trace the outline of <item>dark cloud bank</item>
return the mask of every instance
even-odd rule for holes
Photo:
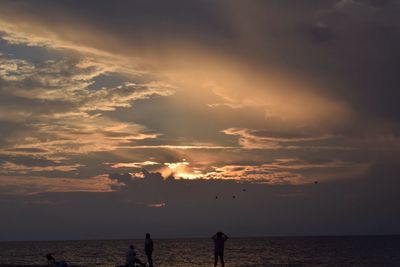
[[[355,234],[389,234],[398,233],[399,210],[398,181],[399,171],[395,165],[388,164],[374,167],[369,175],[360,179],[344,182],[309,184],[300,186],[284,185],[265,185],[246,182],[211,180],[175,180],[171,178],[165,180],[157,173],[144,172],[144,178],[135,178],[128,174],[111,174],[110,177],[126,185],[116,188],[116,192],[102,193],[74,192],[68,193],[44,193],[32,196],[16,197],[3,195],[0,200],[2,215],[0,240],[9,240],[124,238],[141,237],[144,232],[151,232],[158,237],[186,237],[207,236],[218,228],[237,236],[268,235],[332,235]]]

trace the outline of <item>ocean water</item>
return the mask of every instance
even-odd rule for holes
[[[226,242],[225,255],[226,267],[251,266],[381,266],[400,266],[400,236],[358,236],[356,237],[276,237],[254,238],[231,238]],[[126,248],[131,244],[135,245],[139,258],[144,260],[143,245],[143,240],[92,240],[88,241],[51,241],[29,242],[0,242],[0,264],[46,264],[45,254],[49,252],[54,253],[56,260],[66,260],[69,264],[85,266],[114,266],[124,264]],[[181,267],[192,266],[213,266],[213,244],[211,239],[164,239],[158,240],[154,239],[155,245],[154,258],[155,266]]]

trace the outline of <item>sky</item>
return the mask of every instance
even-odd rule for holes
[[[145,1],[1,0],[0,5],[0,214],[0,240],[40,240],[138,238],[149,232],[155,237],[207,237],[220,230],[235,236],[400,234],[400,147],[400,111],[398,107],[400,76],[400,2],[395,0],[358,0],[176,1],[149,0]]]

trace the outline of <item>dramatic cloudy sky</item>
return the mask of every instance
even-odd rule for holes
[[[0,5],[0,201],[0,240],[121,238],[142,237],[143,233],[150,232],[156,237],[208,236],[219,229],[233,236],[266,235],[400,234],[400,124],[400,89],[400,0],[365,0],[159,1],[1,0]]]

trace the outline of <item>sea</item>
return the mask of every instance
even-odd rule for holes
[[[270,237],[248,238],[230,238],[225,244],[225,267],[254,266],[377,266],[381,267],[388,266],[400,266],[400,236],[336,236],[334,237]],[[125,261],[125,254],[129,245],[134,244],[140,260],[145,260],[143,249],[144,240],[81,240],[79,241],[56,241],[0,242],[0,265],[12,264],[23,265],[47,264],[45,253],[52,253],[57,260],[65,260],[69,265],[105,267],[123,265]],[[190,239],[154,239],[155,249],[153,256],[155,266],[181,267],[192,266],[213,266],[213,244],[211,239],[194,238]]]

